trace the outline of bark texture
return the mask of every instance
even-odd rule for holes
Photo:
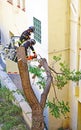
[[[23,89],[24,92],[28,102],[32,110],[32,126],[31,130],[44,130],[44,120],[43,113],[46,102],[47,96],[49,92],[51,85],[52,78],[51,73],[48,66],[46,59],[41,58],[40,61],[40,65],[44,67],[47,75],[47,81],[45,89],[42,94],[41,97],[40,103],[38,100],[31,86],[29,75],[27,62],[25,54],[25,50],[24,47],[19,47],[17,51],[18,65],[20,75],[22,83]]]

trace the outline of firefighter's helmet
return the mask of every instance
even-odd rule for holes
[[[35,27],[34,26],[30,26],[29,29],[32,33],[33,32],[35,31]]]
[[[37,42],[33,39],[30,39],[30,41],[34,46],[36,43]]]

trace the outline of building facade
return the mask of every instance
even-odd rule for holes
[[[66,1],[60,0],[33,0],[35,1],[29,0],[30,1],[24,0],[16,0],[18,1],[12,0],[1,0],[0,3],[0,18],[1,40],[3,44],[4,44],[8,43],[11,36],[14,35],[18,36],[26,29],[30,26],[33,25],[35,26],[36,30],[35,34],[31,36],[35,39],[37,43],[35,47],[38,55],[39,53],[41,57],[45,57],[50,65],[53,65],[53,56],[55,55],[57,56],[61,54],[62,56],[62,60],[69,64],[71,69],[80,70],[81,70],[81,54],[80,50],[81,46],[81,7],[81,1],[79,0],[64,0]],[[81,82],[75,83],[74,82],[70,82],[69,84],[64,87],[61,91],[57,90],[57,94],[59,99],[63,100],[71,102],[70,103],[70,113],[66,119],[62,117],[61,119],[57,119],[53,117],[49,112],[48,117],[48,129],[51,130],[57,130],[62,127],[65,128],[69,128],[73,130],[81,130]],[[53,88],[52,86],[48,97],[51,101],[54,96],[53,89]],[[56,70],[58,71],[59,69],[56,65]]]
[[[69,39],[69,33],[70,29],[69,22],[69,15],[70,17],[69,10],[69,1],[55,0],[51,0],[51,1],[49,0],[48,3],[48,57],[50,65],[53,65],[53,56],[55,55],[57,56],[61,54],[62,56],[62,61],[65,61],[68,65],[69,63],[69,55],[70,51],[69,44],[70,46]],[[54,118],[50,113],[49,116],[49,129],[52,130],[54,129],[55,130],[62,128],[66,128],[70,127],[68,125],[69,120],[68,118],[66,119],[62,117],[63,118],[59,119]],[[56,88],[57,96],[60,100],[63,100],[68,101],[69,96],[68,89],[69,91],[68,85],[66,86],[61,90],[59,90],[55,87]],[[49,98],[51,101],[52,99],[55,95],[53,86],[52,86],[50,91]],[[56,64],[55,67],[55,68],[58,73],[59,71],[59,69]]]

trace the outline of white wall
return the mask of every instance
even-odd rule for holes
[[[47,0],[33,0],[35,1],[30,0],[28,2],[27,0],[26,6],[27,14],[28,22],[28,26],[34,25],[33,24],[33,17],[34,17],[41,21],[41,27],[42,39],[42,43],[41,44],[37,42],[36,46],[35,49],[36,47],[36,52],[42,56],[43,57],[48,58],[48,5]]]
[[[28,23],[27,22],[28,27],[32,25],[33,25],[33,17],[34,17],[39,20],[41,21],[41,34],[42,40],[41,44],[37,42],[37,44],[35,46],[36,53],[41,55],[41,57],[43,57],[47,59],[48,61],[48,5],[47,0],[33,0],[35,1],[30,0],[26,2],[26,8]],[[45,109],[44,113],[46,117],[45,116],[45,120],[48,127],[48,113],[47,111],[49,110]],[[34,87],[35,91],[35,94],[36,92],[38,96],[36,96],[40,99],[41,92],[40,91],[38,88]],[[32,37],[33,39],[33,34]]]
[[[26,12],[25,12],[20,8],[17,7],[16,2],[15,0],[14,1],[13,5],[8,2],[4,0],[5,1],[0,1],[0,19],[1,17],[0,21],[1,29],[4,35],[7,42],[9,42],[9,31],[13,33],[14,35],[19,36],[20,36],[23,31],[27,29],[27,16]]]

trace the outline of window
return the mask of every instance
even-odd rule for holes
[[[8,3],[13,4],[13,0],[7,0],[7,2],[10,2]]]
[[[36,39],[40,44],[41,42],[41,21],[40,21],[34,17],[33,18],[33,23],[35,28],[34,39]]]
[[[25,0],[22,0],[22,10],[25,11]]]
[[[23,9],[21,10],[25,11],[25,0],[17,0],[17,7]]]
[[[20,8],[20,0],[17,0],[17,7]]]

